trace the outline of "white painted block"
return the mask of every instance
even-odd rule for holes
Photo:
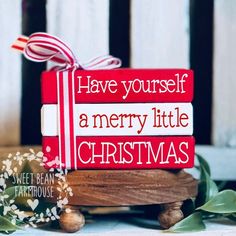
[[[133,104],[76,104],[74,114],[74,131],[77,136],[110,136],[119,135],[126,136],[159,135],[192,135],[193,131],[193,116],[192,105],[189,103],[137,103]],[[57,105],[44,105],[42,109],[42,134],[45,136],[57,136],[58,134]],[[166,118],[162,118],[165,114]],[[125,113],[128,116],[124,116]]]

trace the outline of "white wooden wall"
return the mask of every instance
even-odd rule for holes
[[[236,147],[236,0],[214,0],[214,30],[215,28],[214,37],[214,78],[213,83],[214,85],[213,90],[214,94],[213,105],[213,140],[216,145],[225,146]]]
[[[21,1],[17,0],[13,0],[9,1],[0,0],[0,145],[15,145],[19,143],[20,125],[20,107],[21,85],[21,77],[20,70],[21,66],[20,61],[20,56],[16,53],[12,52],[10,48],[12,42],[14,42],[16,38],[20,33],[21,25],[21,21],[18,19],[21,19]]]
[[[163,68],[167,67],[184,68],[188,68],[189,66],[189,0],[183,0],[178,1],[174,0],[149,0],[145,1],[141,0],[131,1],[131,67],[146,67]]]
[[[109,16],[109,0],[65,0],[48,0],[47,7],[47,16],[48,32],[52,34],[56,35],[68,43],[81,61],[85,62],[90,59],[99,55],[103,55],[108,54],[109,48],[108,49],[109,42],[108,44]]]
[[[189,67],[189,0],[132,0],[131,5],[131,67]],[[222,146],[236,146],[236,81],[235,77],[236,71],[236,4],[236,0],[215,0],[214,19],[214,66],[213,129],[212,138],[215,145]],[[82,62],[96,56],[108,53],[109,13],[109,0],[47,0],[48,32],[57,35],[70,44]],[[0,145],[11,145],[19,143],[20,97],[21,92],[20,75],[20,56],[8,48],[20,32],[21,0],[6,1],[0,0],[0,81]]]

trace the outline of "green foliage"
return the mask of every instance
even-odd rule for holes
[[[19,226],[12,224],[10,220],[5,217],[1,216],[0,217],[0,232],[10,233],[16,231],[18,229],[22,229]]]
[[[222,217],[226,217],[236,222],[236,192],[232,190],[225,190],[220,192],[215,182],[210,177],[211,174],[209,166],[206,160],[200,155],[196,154],[199,162],[199,167],[197,168],[200,172],[200,177],[198,189],[198,195],[195,201],[192,205],[197,207],[191,215],[184,219],[179,222],[166,231],[171,232],[186,232],[197,231],[205,229],[205,226],[203,220],[204,219]]]
[[[175,233],[186,232],[192,232],[204,230],[206,228],[204,223],[203,222],[202,217],[202,213],[200,212],[195,212],[173,226],[167,230],[163,231],[166,232],[171,232]]]
[[[210,177],[210,169],[208,164],[200,155],[196,155],[198,159],[200,166],[200,180],[198,188],[198,195],[196,199],[196,206],[200,206],[206,203],[207,202],[218,193],[218,188],[216,184]]]
[[[236,213],[236,192],[232,190],[225,190],[220,192],[203,205],[200,207],[196,209],[214,213],[224,214],[231,213],[231,214]]]
[[[200,169],[203,168],[204,168],[208,175],[211,176],[211,173],[209,165],[205,159],[200,155],[199,154],[195,154],[197,158],[200,165]],[[200,179],[203,179],[202,174],[201,172],[200,175]]]

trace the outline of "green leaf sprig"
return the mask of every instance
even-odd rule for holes
[[[206,227],[204,223],[205,219],[222,217],[226,217],[236,222],[236,191],[230,190],[224,190],[219,192],[219,190],[215,182],[211,179],[211,175],[210,168],[207,162],[203,157],[198,154],[195,154],[199,162],[200,179],[198,189],[198,195],[194,201],[193,199],[193,204],[196,208],[191,214],[170,228],[164,231],[167,232],[174,232],[172,233],[187,232],[200,231],[205,229]]]
[[[0,215],[0,232],[9,233],[11,233],[17,230],[22,229],[16,225],[12,224],[10,220],[7,219],[7,218]]]

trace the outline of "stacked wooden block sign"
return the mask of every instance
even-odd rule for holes
[[[62,72],[58,77],[58,72],[44,72],[42,78],[42,123],[43,149],[48,158],[49,162],[58,157],[62,167],[70,169],[145,169],[168,168],[192,168],[194,161],[194,138],[191,136],[193,132],[193,118],[191,101],[193,96],[193,74],[191,70],[126,69],[86,71],[77,70],[74,75],[70,71]]]
[[[70,72],[44,72],[42,78],[42,120],[43,150],[48,159],[49,164],[55,163],[72,170],[68,176],[68,183],[73,187],[74,195],[69,201],[70,205],[79,206],[109,206],[134,205],[163,204],[163,212],[159,213],[159,222],[166,229],[184,217],[181,211],[182,202],[187,199],[196,195],[196,181],[181,169],[194,167],[193,115],[191,102],[193,97],[193,74],[192,70],[176,69],[117,69],[115,70],[98,70],[93,71],[77,70],[74,75]]]

